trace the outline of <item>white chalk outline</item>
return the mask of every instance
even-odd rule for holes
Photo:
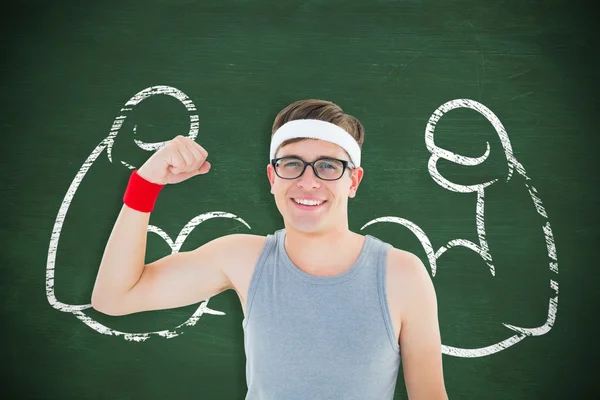
[[[365,224],[361,230],[370,225],[380,222],[388,222],[400,224],[408,228],[420,240],[426,255],[434,278],[437,270],[437,261],[439,257],[452,247],[463,246],[477,253],[486,262],[490,269],[490,273],[495,277],[495,271],[486,238],[484,222],[484,191],[486,187],[495,183],[497,179],[480,184],[468,186],[453,183],[441,176],[437,169],[437,161],[441,158],[466,166],[476,166],[486,160],[490,152],[490,145],[486,142],[487,149],[482,157],[473,158],[459,155],[438,147],[433,140],[435,125],[446,112],[460,107],[469,108],[479,112],[492,124],[498,134],[505,153],[508,165],[508,176],[506,182],[510,180],[514,167],[525,180],[525,184],[538,214],[547,220],[541,227],[545,238],[549,260],[549,270],[558,276],[558,265],[555,245],[548,217],[535,188],[529,183],[531,179],[526,175],[525,168],[516,160],[505,128],[493,112],[481,103],[467,99],[456,99],[447,102],[436,109],[429,119],[425,133],[425,139],[426,145],[431,154],[428,165],[429,172],[434,181],[447,190],[463,193],[477,192],[476,217],[477,234],[479,239],[479,246],[466,239],[454,239],[435,251],[429,239],[422,229],[412,222],[402,218],[392,216],[376,218]],[[555,295],[549,299],[547,319],[543,325],[533,328],[525,328],[505,323],[502,324],[516,333],[508,338],[492,345],[484,347],[471,349],[442,345],[442,352],[448,355],[467,358],[487,356],[498,352],[514,345],[527,337],[544,335],[550,331],[556,319],[558,303],[558,281],[550,278],[550,286]]]
[[[499,136],[504,149],[508,165],[507,183],[512,176],[513,168],[525,179],[525,184],[538,214],[548,220],[547,215],[535,188],[527,182],[531,180],[526,174],[524,167],[514,157],[508,136],[502,124],[492,111],[480,103],[467,99],[455,99],[447,102],[434,111],[427,124],[425,136],[426,145],[431,154],[428,165],[429,172],[436,183],[448,190],[462,193],[477,192],[476,223],[479,245],[464,239],[453,239],[435,252],[429,239],[422,229],[412,222],[402,218],[392,216],[376,218],[363,225],[362,229],[377,222],[391,222],[405,226],[415,234],[424,248],[433,275],[435,278],[438,258],[452,247],[461,246],[468,248],[480,255],[490,268],[490,273],[494,276],[495,270],[485,236],[484,215],[484,189],[495,183],[497,179],[485,183],[468,186],[455,184],[445,179],[437,170],[437,161],[441,158],[466,166],[478,165],[487,159],[490,151],[489,142],[483,156],[475,158],[462,156],[440,148],[433,142],[433,134],[436,124],[445,112],[461,107],[469,108],[479,112],[491,122]],[[46,292],[47,298],[52,307],[63,312],[70,312],[87,325],[99,333],[122,337],[130,341],[143,342],[153,335],[168,338],[179,336],[183,331],[183,327],[195,325],[203,314],[224,315],[225,313],[207,308],[209,298],[202,302],[194,313],[184,322],[173,329],[138,333],[121,332],[104,326],[87,315],[82,311],[91,308],[91,304],[75,305],[66,304],[57,300],[54,291],[54,271],[59,238],[68,209],[75,194],[86,173],[105,149],[109,160],[112,163],[112,148],[115,138],[132,107],[148,97],[159,94],[169,95],[181,101],[190,113],[190,129],[188,136],[194,141],[198,135],[199,119],[192,101],[181,91],[173,87],[161,85],[147,88],[134,95],[123,107],[119,116],[114,120],[109,135],[99,143],[86,159],[71,183],[58,211],[50,240],[46,270]],[[503,323],[508,328],[517,333],[506,339],[489,346],[471,349],[442,345],[442,353],[459,357],[480,357],[490,355],[512,346],[529,336],[540,336],[550,331],[556,319],[558,300],[558,282],[550,278],[550,286],[556,295],[550,298],[547,319],[543,325],[533,328],[525,328]],[[215,211],[198,215],[187,223],[174,241],[161,229],[152,225],[148,225],[148,231],[157,234],[165,240],[173,253],[178,252],[187,237],[196,226],[210,218],[233,218],[251,229],[244,220],[231,213]],[[542,227],[546,241],[550,271],[558,275],[558,266],[555,245],[549,220]],[[137,146],[148,151],[157,150],[167,142],[147,143],[134,139]],[[128,169],[136,168],[121,160]],[[135,135],[137,127],[133,127]]]
[[[127,340],[139,342],[144,341],[154,335],[166,338],[173,338],[183,333],[182,327],[195,325],[203,314],[225,315],[225,313],[207,308],[210,297],[202,302],[193,314],[184,322],[171,330],[163,330],[151,332],[133,333],[118,331],[105,326],[84,313],[83,311],[92,307],[91,304],[73,305],[64,303],[57,300],[54,290],[54,277],[56,256],[60,235],[68,209],[79,186],[88,171],[105,149],[109,160],[112,164],[112,148],[114,141],[129,111],[143,100],[155,95],[170,95],[183,103],[190,114],[190,129],[187,137],[195,140],[198,134],[199,126],[199,116],[194,113],[196,109],[193,103],[184,92],[170,86],[161,85],[150,87],[141,91],[128,100],[113,123],[109,135],[99,143],[83,163],[70,185],[59,209],[52,232],[49,246],[46,269],[46,296],[51,306],[57,310],[73,314],[91,328],[100,333],[108,335],[121,336]],[[159,235],[167,242],[173,253],[178,252],[187,237],[196,226],[209,219],[216,218],[229,218],[237,220],[250,229],[249,225],[242,219],[231,213],[217,211],[200,214],[188,222],[174,241],[161,229],[149,224],[148,231]],[[167,142],[147,143],[134,139],[135,143],[141,148],[148,151],[157,150]],[[136,168],[125,162],[120,162],[131,170]]]

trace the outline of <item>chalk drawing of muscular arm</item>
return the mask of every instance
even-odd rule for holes
[[[46,269],[46,295],[51,306],[57,310],[71,313],[91,328],[102,334],[118,336],[136,342],[144,341],[153,336],[172,338],[180,335],[185,327],[193,326],[203,314],[225,315],[224,313],[207,307],[210,298],[202,302],[196,310],[186,321],[172,329],[139,333],[123,332],[112,329],[96,321],[88,315],[83,312],[92,307],[91,304],[76,305],[63,303],[56,298],[54,287],[54,280],[56,264],[56,257],[61,231],[70,205],[78,189],[86,174],[102,153],[106,151],[108,159],[112,163],[112,150],[115,139],[125,120],[134,107],[143,100],[155,95],[167,95],[178,99],[186,108],[189,114],[190,122],[188,137],[195,141],[199,130],[199,118],[192,100],[183,92],[173,87],[160,85],[147,88],[141,91],[128,100],[114,121],[108,136],[99,143],[92,151],[84,162],[72,181],[66,193],[58,211],[52,232],[49,245]],[[158,235],[164,239],[171,249],[172,253],[178,252],[188,236],[197,225],[209,219],[216,218],[230,218],[240,222],[250,229],[249,225],[242,219],[231,213],[216,211],[199,215],[190,220],[179,233],[177,238],[173,240],[160,228],[152,225],[148,225],[148,231]],[[137,146],[147,151],[156,151],[167,142],[148,143],[135,139]],[[130,169],[137,168],[121,160],[123,165]]]
[[[462,156],[441,148],[434,143],[434,131],[437,123],[444,113],[460,107],[473,109],[485,116],[495,129],[502,144],[506,158],[508,170],[506,182],[510,180],[515,169],[522,178],[536,210],[544,222],[541,226],[541,232],[544,236],[546,245],[549,269],[552,277],[549,283],[552,295],[549,299],[546,321],[540,326],[532,328],[526,328],[503,323],[512,332],[511,336],[499,342],[485,347],[468,349],[442,345],[442,353],[459,357],[480,357],[494,354],[515,344],[528,337],[544,335],[551,330],[556,318],[558,302],[558,263],[554,240],[548,217],[536,190],[521,163],[516,160],[505,128],[493,112],[482,104],[468,99],[455,99],[447,102],[434,111],[426,125],[425,140],[427,148],[431,154],[428,164],[429,174],[435,182],[446,190],[462,193],[477,192],[477,199],[475,213],[476,228],[479,244],[463,239],[454,239],[435,250],[426,234],[417,224],[402,218],[391,216],[376,218],[365,224],[361,229],[379,222],[391,222],[405,226],[418,238],[426,254],[433,278],[435,277],[439,258],[452,247],[462,246],[478,254],[487,264],[491,274],[495,277],[495,269],[486,238],[485,221],[484,222],[485,189],[498,181],[497,179],[474,185],[460,185],[449,181],[440,174],[437,168],[437,163],[440,158],[465,166],[479,165],[486,160],[490,152],[489,142],[485,154],[475,158]]]

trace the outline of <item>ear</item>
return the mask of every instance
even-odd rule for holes
[[[275,176],[274,170],[272,165],[268,163],[267,168],[267,174],[268,178],[271,188],[271,192],[273,195],[273,188]]]
[[[356,194],[359,185],[362,180],[364,173],[364,172],[363,168],[359,167],[358,167],[353,170],[351,175],[350,177],[351,181],[351,185],[349,189],[349,196],[350,198],[354,198]]]

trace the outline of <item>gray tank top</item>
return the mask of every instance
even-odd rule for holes
[[[357,261],[349,270],[332,277],[320,277],[304,272],[294,265],[284,249],[285,230],[281,229],[268,236],[250,282],[247,299],[246,315],[242,323],[246,358],[247,400],[319,400],[323,399],[350,400],[393,400],[400,362],[399,346],[395,337],[385,293],[385,263],[388,244],[368,234]]]

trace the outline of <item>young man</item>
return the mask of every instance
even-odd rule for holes
[[[133,172],[123,199],[124,203],[107,244],[92,295],[93,308],[111,316],[191,305],[229,289],[237,291],[245,316],[243,323],[247,361],[246,372],[248,391],[246,399],[297,399],[392,400],[402,351],[403,373],[410,400],[447,399],[443,377],[441,343],[437,314],[437,300],[431,280],[419,258],[369,235],[363,236],[348,230],[348,199],[355,196],[363,175],[359,154],[365,135],[361,123],[330,101],[304,100],[289,105],[278,114],[273,125],[270,160],[266,170],[276,204],[284,220],[284,228],[270,235],[232,234],[213,240],[192,251],[172,254],[144,266],[148,222],[158,194],[166,184],[175,184],[211,170],[207,151],[193,141],[183,137],[175,138],[149,158],[139,170]]]

